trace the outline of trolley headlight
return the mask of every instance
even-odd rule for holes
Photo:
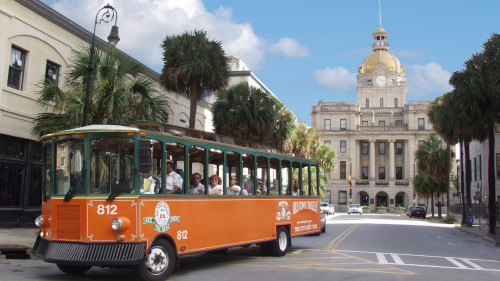
[[[42,227],[44,221],[42,216],[41,215],[39,216],[35,219],[35,225],[40,228],[41,227]]]
[[[122,228],[122,220],[120,218],[116,218],[112,220],[111,226],[113,230],[118,231]]]

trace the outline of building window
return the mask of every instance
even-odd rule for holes
[[[368,168],[367,166],[363,166],[362,169],[362,173],[361,178],[367,180],[368,178]]]
[[[362,121],[362,125],[363,127],[367,127],[368,125],[368,121]]]
[[[379,154],[385,154],[385,142],[379,142]]]
[[[396,142],[395,145],[396,154],[403,154],[403,143],[401,142]]]
[[[496,172],[497,178],[500,178],[500,154],[496,154]]]
[[[346,151],[346,141],[341,140],[340,143],[340,151],[341,153],[345,153]]]
[[[381,180],[385,180],[386,176],[385,178],[385,167],[379,167],[379,179]]]
[[[11,48],[8,77],[7,86],[18,90],[22,90],[23,82],[23,78],[25,66],[26,56],[26,52],[13,46]]]
[[[424,118],[418,118],[418,130],[425,130],[425,122]]]
[[[325,119],[324,122],[324,130],[327,131],[331,131],[331,120],[329,119]]]
[[[368,154],[368,142],[362,142],[361,145],[362,154]]]
[[[346,203],[347,205],[347,191],[339,191],[339,204],[345,205]]]
[[[329,146],[330,148],[331,144],[331,141],[329,140],[324,140],[324,145]]]
[[[380,122],[379,120],[379,127],[385,127],[385,121],[381,120]]]
[[[340,161],[340,179],[346,179],[346,161]]]
[[[370,99],[366,98],[366,108],[369,108],[369,100]]]
[[[398,106],[398,98],[394,98],[394,107],[397,108]]]
[[[347,120],[345,119],[340,119],[340,130],[346,130],[347,128]]]
[[[396,167],[396,180],[402,180],[403,178],[403,167]]]
[[[424,145],[425,140],[424,142],[424,140],[419,140],[418,142],[418,146],[420,146]]]
[[[60,66],[52,62],[47,60],[46,69],[45,80],[53,82],[56,86],[58,85],[59,73]]]
[[[396,127],[402,127],[402,120],[396,120]]]
[[[384,103],[383,98],[380,98],[380,108],[383,108],[384,107]]]

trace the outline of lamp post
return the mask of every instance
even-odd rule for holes
[[[83,121],[82,126],[86,126],[87,122],[89,103],[91,82],[92,78],[94,53],[95,41],[95,33],[97,24],[103,23],[108,23],[115,20],[114,26],[112,26],[111,32],[107,39],[111,47],[115,47],[120,39],[118,35],[117,16],[117,11],[111,6],[108,4],[97,12],[95,20],[94,29],[91,44],[89,63],[87,69],[87,83],[83,114]]]
[[[415,158],[413,165],[413,206],[417,205],[415,203],[416,194],[415,191],[415,182],[414,184],[416,173],[415,175],[416,160]]]

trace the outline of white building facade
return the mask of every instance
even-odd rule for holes
[[[337,211],[346,211],[350,203],[358,203],[369,207],[372,212],[379,206],[385,206],[391,211],[397,207],[405,207],[415,205],[422,205],[426,202],[414,193],[413,180],[416,171],[415,154],[419,142],[425,141],[432,132],[432,126],[427,114],[427,102],[406,102],[406,77],[400,61],[389,52],[388,33],[380,26],[373,34],[372,53],[364,59],[358,70],[357,79],[357,102],[331,102],[319,101],[312,109],[312,126],[319,133],[324,144],[331,146],[337,157],[337,169],[329,174],[329,181],[326,187],[327,192],[324,200],[332,203]]]

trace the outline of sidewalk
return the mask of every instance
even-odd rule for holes
[[[496,230],[496,234],[494,235],[489,234],[489,226],[486,224],[476,225],[471,226],[473,227],[467,227],[457,226],[456,229],[474,236],[480,237],[496,246],[496,247],[500,247],[500,227],[497,222]]]
[[[23,259],[29,259],[31,256],[31,250],[38,234],[38,228],[0,228],[0,259],[10,258]]]

